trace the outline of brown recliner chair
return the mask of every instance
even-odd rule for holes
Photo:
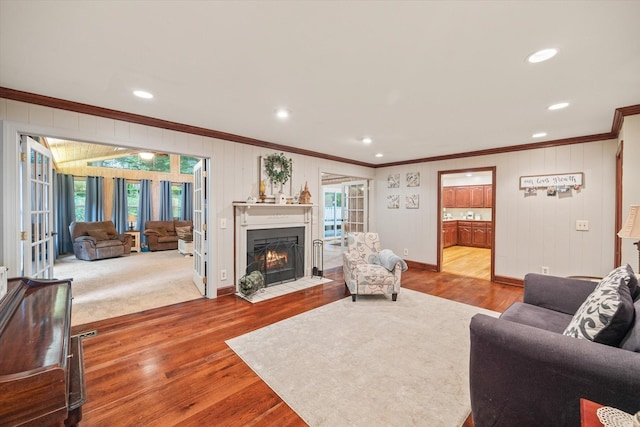
[[[69,229],[73,243],[74,253],[77,259],[86,260],[93,260],[111,258],[130,254],[131,250],[131,242],[132,236],[128,234],[119,234],[116,229],[112,221],[99,221],[95,222],[71,222]]]
[[[192,221],[169,220],[167,221],[146,221],[144,233],[147,239],[147,243],[150,251],[154,251],[178,249],[178,241],[179,237],[176,228],[179,227],[187,227],[191,230],[193,225]]]

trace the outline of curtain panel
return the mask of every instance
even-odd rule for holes
[[[171,181],[160,181],[160,220],[164,221],[169,220],[173,220],[173,207],[171,193]]]
[[[184,182],[181,186],[181,220],[193,221],[193,188],[192,183],[188,182]]]
[[[104,221],[104,196],[103,177],[93,176],[88,176],[86,179],[86,188],[85,211],[85,221],[89,222],[100,221]]]
[[[127,190],[127,183],[125,178],[113,178],[114,182],[113,197],[112,219],[116,229],[121,234],[128,230],[128,213]]]
[[[56,256],[68,253],[73,253],[73,244],[68,226],[75,221],[74,182],[73,175],[63,174],[57,174],[54,170],[54,228],[56,233],[55,238],[55,248]]]
[[[145,230],[145,222],[152,220],[152,211],[151,188],[151,180],[143,179],[140,182],[140,187],[138,211],[137,224],[137,229],[143,231]],[[147,237],[141,232],[141,243],[147,244]]]

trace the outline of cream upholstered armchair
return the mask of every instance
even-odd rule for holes
[[[367,233],[347,233],[347,250],[343,255],[343,272],[345,282],[352,296],[352,300],[356,301],[357,295],[374,294],[391,294],[392,300],[396,301],[401,283],[401,273],[407,269],[406,262],[389,250],[381,250],[378,233],[365,232]]]

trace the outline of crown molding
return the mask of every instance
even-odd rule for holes
[[[322,153],[269,142],[234,134],[150,117],[66,100],[17,90],[4,87],[0,87],[0,97],[17,101],[85,114],[143,125],[160,128],[218,139],[280,151],[283,151],[345,163],[368,167],[375,167],[375,165],[368,163]]]
[[[327,154],[269,142],[243,136],[165,120],[56,98],[3,87],[0,87],[0,97],[17,101],[112,119],[203,136],[218,139],[280,151],[285,151],[297,154],[366,167],[378,168],[454,159],[554,147],[566,145],[591,142],[617,138],[625,116],[640,114],[640,104],[618,108],[614,112],[612,127],[610,132],[548,141],[466,152],[379,164],[374,164]]]

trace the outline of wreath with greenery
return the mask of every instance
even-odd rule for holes
[[[265,157],[264,164],[266,173],[270,180],[274,184],[285,184],[291,176],[291,159],[287,159],[283,153],[278,154],[276,153]]]

